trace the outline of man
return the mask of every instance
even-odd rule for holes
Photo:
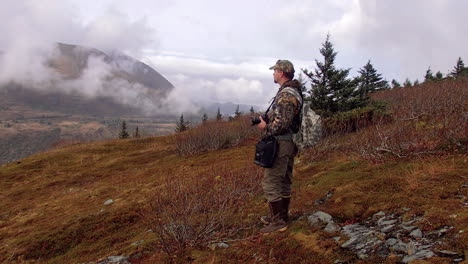
[[[280,86],[268,115],[270,121],[267,123],[260,117],[261,122],[257,125],[259,129],[263,131],[265,137],[270,136],[276,137],[278,144],[278,152],[273,165],[271,168],[265,168],[262,184],[264,195],[269,204],[270,212],[270,216],[265,216],[261,217],[261,221],[267,225],[259,231],[265,233],[287,230],[288,213],[291,195],[292,174],[294,162],[294,158],[297,152],[297,149],[292,139],[293,133],[299,129],[300,123],[299,113],[300,113],[302,100],[301,85],[297,80],[293,80],[295,71],[292,63],[287,60],[278,60],[274,66],[270,67],[270,70],[274,70],[273,75],[274,82],[279,84]],[[287,87],[293,88],[298,93],[292,94]],[[297,95],[301,96],[299,99]]]

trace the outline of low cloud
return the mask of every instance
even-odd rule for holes
[[[145,113],[150,114],[168,112],[166,101],[161,101],[161,94],[156,94],[149,88],[114,76],[115,66],[104,62],[103,57],[93,56],[89,57],[87,66],[77,80],[65,78],[48,65],[50,61],[60,55],[55,44],[57,42],[72,43],[99,49],[105,52],[113,50],[118,50],[137,57],[141,56],[141,51],[149,47],[154,48],[156,43],[152,38],[154,32],[147,24],[146,19],[131,20],[124,14],[112,8],[85,24],[79,14],[75,12],[74,6],[66,1],[59,1],[47,0],[38,2],[33,0],[19,1],[6,0],[0,12],[3,21],[0,27],[0,86],[14,81],[28,88],[44,91],[58,91],[66,93],[77,93],[89,98],[95,98],[100,96],[111,97],[117,102],[141,108]],[[172,96],[168,100],[175,100]]]

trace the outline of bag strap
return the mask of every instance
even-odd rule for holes
[[[302,94],[299,93],[297,89],[290,87],[286,87],[282,89],[281,92],[285,91],[286,92],[287,92],[292,95],[300,102],[301,107],[302,109],[303,102],[303,98]]]

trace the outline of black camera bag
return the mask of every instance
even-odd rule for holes
[[[278,148],[278,143],[276,138],[272,136],[266,138],[259,141],[256,145],[256,149],[254,161],[255,164],[261,166],[261,167],[270,168],[272,167],[277,154]]]

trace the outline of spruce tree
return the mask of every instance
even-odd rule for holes
[[[306,98],[305,94],[307,91],[306,83],[307,81],[304,76],[302,72],[300,72],[298,76],[297,80],[300,84],[302,93],[305,99],[305,96]]]
[[[391,82],[392,88],[392,89],[399,88],[401,88],[401,84],[397,81],[394,79],[393,78]]]
[[[139,128],[138,125],[135,129],[134,136],[132,137],[136,138],[140,138],[141,137],[139,132]]]
[[[202,122],[205,123],[208,119],[208,117],[206,113],[204,113],[202,117]]]
[[[430,67],[427,70],[424,78],[424,82],[430,82],[435,80],[435,78]]]
[[[334,113],[340,111],[346,111],[353,108],[353,100],[354,90],[356,86],[356,82],[348,78],[348,76],[350,69],[337,69],[334,64],[335,59],[337,54],[334,50],[333,45],[330,40],[330,35],[327,35],[325,42],[323,43],[320,52],[323,57],[323,61],[315,60],[316,64],[316,68],[313,72],[306,69],[301,70],[311,80],[311,88],[310,92],[311,98],[311,108],[318,112],[320,115],[329,116]]]
[[[218,107],[216,118],[217,121],[221,121],[223,119],[222,115],[220,111],[220,108]]]
[[[121,130],[118,135],[119,139],[125,139],[130,137],[129,133],[127,131],[126,122],[124,121],[123,120]]]
[[[237,118],[241,116],[242,112],[240,112],[239,105],[237,105],[235,111],[234,115],[235,113],[235,118]]]
[[[365,66],[357,72],[361,75],[358,78],[358,92],[360,100],[366,100],[368,97],[368,93],[374,92],[380,90],[386,89],[388,84],[377,71],[373,66],[369,60]]]
[[[468,76],[468,68],[464,66],[464,64],[463,60],[459,57],[456,64],[454,68],[454,69],[448,74],[454,78],[458,78],[461,76]]]
[[[412,82],[408,79],[410,78],[406,78],[405,82],[403,83],[403,87],[409,87],[413,86]]]
[[[444,78],[443,74],[439,71],[438,70],[435,76],[435,80],[437,81],[440,81],[444,79]]]
[[[419,85],[420,83],[418,79],[416,79],[413,84],[415,86]]]
[[[254,106],[251,106],[250,111],[251,114],[254,114],[255,112],[255,111],[253,107]]]
[[[181,115],[178,122],[176,122],[176,125],[175,132],[181,132],[185,131],[189,129],[189,123],[185,121],[184,120],[183,114],[181,114]]]

